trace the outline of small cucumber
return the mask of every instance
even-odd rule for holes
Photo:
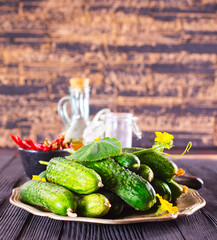
[[[144,211],[152,207],[156,200],[155,192],[151,184],[140,176],[121,166],[113,159],[109,158],[103,160],[94,162],[83,162],[84,165],[96,171],[103,179],[103,183],[107,189],[118,195],[121,198],[127,203],[135,209]]]
[[[146,180],[149,182],[151,182],[153,180],[154,176],[154,174],[151,168],[144,164],[141,164],[139,169],[137,173],[141,176]]]
[[[45,178],[47,182],[46,175],[46,170],[44,171],[39,174],[40,178],[40,179]]]
[[[93,193],[88,195],[79,196],[78,200],[78,204],[77,211],[78,215],[84,217],[101,217],[107,214],[111,206],[110,202],[109,201],[104,195],[97,193]]]
[[[89,194],[96,191],[98,188],[103,186],[101,178],[94,170],[86,167],[80,164],[64,158],[56,157],[58,158],[52,158],[49,162],[48,167],[47,165],[46,176],[48,181],[65,187],[68,189],[80,194]]]
[[[153,182],[152,180],[151,184],[154,188],[157,194],[158,193],[163,198],[168,201],[171,201],[172,199],[172,194],[170,189],[168,185],[166,185],[168,184],[158,179],[153,179]]]
[[[136,171],[138,170],[140,166],[140,162],[139,158],[131,153],[126,153],[120,156],[118,156],[114,158],[120,165],[125,167],[132,171]]]
[[[111,205],[111,207],[109,211],[106,215],[107,218],[115,218],[120,217],[120,216],[123,212],[126,205],[126,203],[119,197],[115,194],[110,191],[106,190],[105,188],[101,188],[96,192],[103,194],[109,201]]]
[[[182,187],[177,183],[173,180],[171,180],[167,182],[168,185],[172,193],[172,201],[176,201],[181,195],[181,194],[185,192],[185,189]]]
[[[155,177],[164,181],[171,180],[175,175],[178,169],[177,165],[167,158],[160,154],[156,152],[152,151],[143,152],[143,149],[142,151],[134,152],[133,154],[137,156],[140,160],[142,164],[146,164],[147,165],[151,168],[154,173],[154,175]]]
[[[76,211],[77,203],[74,194],[68,190],[63,187],[47,182],[32,180],[31,180],[22,185],[20,193],[21,199],[24,202],[30,204],[39,206],[51,211],[59,215],[61,215],[74,217],[78,216],[74,213]]]

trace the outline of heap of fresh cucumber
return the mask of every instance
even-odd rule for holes
[[[26,203],[39,206],[56,214],[67,216],[98,217],[107,216],[112,218],[117,217],[123,212],[125,206],[129,206],[137,210],[145,211],[156,205],[156,192],[166,200],[175,202],[185,190],[173,180],[178,170],[177,166],[170,160],[157,152],[139,148],[122,148],[119,140],[111,138],[105,138],[99,141],[91,143],[83,147],[68,157],[64,158],[54,158],[47,162],[47,170],[40,174],[41,179],[46,178],[46,182],[34,180],[30,180],[23,185],[20,192],[21,200]]]

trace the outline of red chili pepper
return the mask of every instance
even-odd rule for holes
[[[12,136],[15,138],[13,139],[17,141],[15,141],[21,148],[25,149],[25,147],[21,139],[17,136]]]
[[[22,143],[26,145],[27,149],[31,149],[31,145],[28,140],[24,139],[25,140],[21,142],[24,142]]]
[[[49,146],[45,145],[44,143],[42,144],[33,142],[33,140],[29,137],[28,143],[29,141],[30,144],[32,149],[35,150],[47,151],[50,150]]]
[[[63,149],[66,149],[70,148],[70,144],[66,144]]]
[[[50,144],[58,144],[60,140],[61,136],[59,136]]]
[[[70,141],[68,142],[64,142],[64,135],[61,135],[56,138],[52,143],[49,143],[47,139],[45,139],[44,143],[35,143],[29,136],[29,140],[27,139],[22,140],[22,139],[17,136],[10,134],[11,137],[13,141],[21,147],[21,148],[26,149],[36,150],[47,151],[52,150],[65,149],[70,147],[71,143]]]
[[[26,149],[31,149],[31,146],[25,142],[21,140],[22,139],[17,136],[13,136],[11,133],[10,135],[11,137],[14,142],[18,144],[21,148]]]
[[[25,142],[31,146],[29,140],[28,139],[24,139]]]
[[[64,134],[61,140],[61,149],[69,148],[66,146],[70,143],[69,142],[65,142],[65,141]]]
[[[59,141],[59,149],[64,149],[64,136],[62,135]]]
[[[43,144],[38,143],[34,143],[35,147],[36,145],[37,150],[44,150]]]
[[[44,151],[48,151],[52,149],[52,145],[48,140],[46,137],[45,140],[43,144],[44,148]]]
[[[49,151],[50,149],[50,147],[45,144],[43,144],[42,143],[43,151]]]
[[[62,144],[64,140],[64,135],[61,135],[57,137],[51,144],[51,150],[63,149],[62,146]]]
[[[18,141],[19,141],[18,145],[22,148],[24,149],[28,149],[28,145],[27,147],[22,140],[18,137]]]
[[[29,136],[29,142],[31,146],[32,150],[38,150],[37,146],[35,144],[31,138]]]
[[[65,138],[62,143],[62,149],[66,149],[71,147],[72,139],[70,140],[65,141]]]
[[[19,145],[19,141],[18,141],[17,137],[11,134],[10,135],[10,136],[15,143]]]
[[[57,150],[58,146],[58,144],[56,143],[52,143],[51,146],[51,150]]]

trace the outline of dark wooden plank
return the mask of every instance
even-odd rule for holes
[[[29,220],[26,225],[23,226],[22,232],[20,232],[19,237],[19,239],[32,239],[32,236],[34,236],[34,239],[41,240],[45,240],[43,239],[50,240],[58,240],[60,236],[62,226],[64,222],[62,221],[58,221],[48,218],[44,217],[34,216],[32,214],[32,216]]]
[[[13,155],[18,151],[8,150],[10,151],[2,151],[1,149],[2,159],[6,159],[6,164],[1,168],[0,179],[0,187],[1,185],[0,192],[0,226],[1,224],[0,233],[0,239],[15,239],[21,232],[23,227],[26,223],[27,218],[32,216],[29,213],[19,208],[14,206],[9,203],[9,199],[14,188],[21,185],[22,183],[26,181],[26,175],[25,175],[21,160],[17,154]]]
[[[211,225],[210,222],[204,215],[201,211],[201,210],[190,216],[188,216],[182,217],[176,220],[177,225],[185,239],[192,240],[196,239],[200,240],[207,239],[212,240],[216,240],[217,234],[217,230],[216,226]]]
[[[1,224],[0,233],[0,239],[16,239],[23,227],[26,223],[27,218],[30,214],[27,212],[19,208],[12,205],[8,203],[6,207],[4,204],[4,208],[2,214],[1,212],[0,221],[0,226]]]
[[[178,239],[182,240],[183,238],[181,233],[174,223],[174,221],[167,221],[167,222],[149,223],[144,223],[140,225],[140,228],[143,234],[143,238],[146,239],[167,240],[168,239],[176,240]]]
[[[0,149],[0,172],[10,163],[14,156],[17,152],[17,150],[15,149]]]
[[[94,239],[92,240],[99,239],[111,240],[120,239],[147,239],[166,240],[170,239],[175,240],[180,239],[184,239],[173,221],[168,222],[150,223],[135,224],[125,225],[105,225],[87,224],[81,223],[65,222],[63,227],[61,239]]]
[[[21,159],[18,153],[3,170],[4,171],[0,172],[1,176],[6,176],[16,179],[18,179],[22,177],[26,176]]]
[[[1,205],[6,198],[8,199],[11,194],[13,188],[14,188],[18,185],[19,181],[19,179],[9,178],[11,177],[5,176],[4,177],[0,177],[0,187],[1,185],[0,192],[0,203]]]
[[[201,161],[189,160],[187,161],[185,160],[181,161],[177,161],[178,166],[183,168],[187,173],[198,176],[202,178],[204,182],[204,185],[202,189],[198,190],[198,191],[202,197],[206,200],[206,205],[203,209],[204,212],[212,218],[216,219],[217,213],[217,194],[216,190],[217,174],[217,161],[209,161],[203,160],[205,161],[199,160]]]
[[[113,240],[113,239],[115,240],[120,239],[120,235],[119,231],[116,230],[118,229],[111,226],[106,225],[100,228],[103,230],[101,231],[102,235],[103,236],[105,240]]]
[[[191,216],[179,218],[180,219],[175,220],[178,227],[186,239],[217,239],[217,222],[216,218],[217,214],[217,195],[216,191],[217,169],[217,162],[215,161],[199,160],[201,161],[189,160],[184,160],[182,161],[177,161],[176,163],[190,174],[198,176],[202,178],[204,182],[204,187],[198,191],[206,201],[206,206]]]
[[[177,161],[178,166],[186,169],[189,174],[196,175],[204,179],[205,185],[199,192],[206,199],[207,204],[203,209],[188,217],[181,217],[172,221],[153,223],[145,223],[125,225],[104,225],[70,222],[62,222],[43,217],[34,216],[23,210],[11,205],[9,199],[12,189],[28,179],[25,174],[20,157],[15,157],[0,175],[0,226],[0,239],[59,239],[63,240],[65,239],[82,240],[91,239],[95,240],[136,239],[140,240],[144,239],[165,240],[190,239],[194,240],[201,239],[216,239],[216,213],[217,209],[215,193],[216,175],[216,170],[217,162],[213,161],[203,161],[189,160]]]

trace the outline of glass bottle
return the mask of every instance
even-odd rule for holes
[[[69,90],[70,96],[66,96],[60,99],[58,103],[58,114],[60,115],[61,119],[65,126],[65,140],[72,139],[72,149],[76,150],[83,146],[83,140],[82,135],[84,130],[89,123],[89,92],[90,94],[89,79],[87,78],[70,78],[70,85]],[[68,112],[67,107],[70,103],[70,115]]]

